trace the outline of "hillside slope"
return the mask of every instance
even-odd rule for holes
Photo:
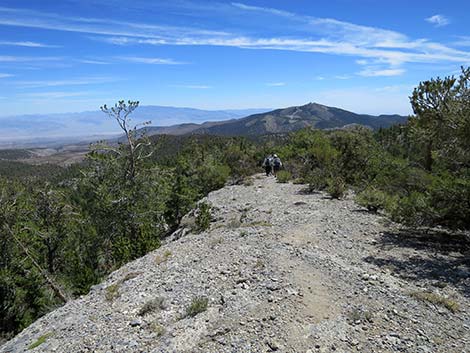
[[[470,350],[469,270],[464,257],[457,249],[439,244],[428,248],[417,238],[402,238],[396,225],[385,226],[385,218],[365,212],[351,200],[331,200],[323,194],[304,195],[301,185],[275,183],[274,179],[257,176],[251,186],[228,186],[209,195],[207,199],[213,206],[213,221],[209,230],[198,235],[180,230],[159,249],[117,270],[103,283],[94,287],[90,293],[46,315],[0,348],[0,352],[25,352],[32,343],[40,344],[30,352],[364,352],[461,352]],[[185,317],[186,309],[196,297],[208,298],[208,309],[193,317]],[[432,303],[418,299],[427,290],[445,301]],[[454,313],[441,304],[459,304],[460,310]],[[163,301],[150,306],[149,302],[158,298]],[[192,222],[189,216],[184,224]]]
[[[358,114],[334,107],[330,107],[316,103],[311,103],[301,106],[295,106],[252,115],[245,118],[237,119],[212,126],[202,126],[191,133],[202,133],[218,135],[228,135],[232,136],[239,135],[243,136],[268,134],[275,133],[285,133],[298,130],[307,127],[313,127],[321,129],[340,128],[352,124],[360,124],[375,129],[382,127],[387,127],[394,124],[406,122],[407,117],[396,115],[386,115],[374,116],[362,114]]]

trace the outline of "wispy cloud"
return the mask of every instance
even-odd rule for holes
[[[29,41],[0,41],[0,46],[17,46],[22,47],[41,48],[56,48],[60,46],[55,45],[51,45],[37,42]]]
[[[161,58],[139,57],[118,57],[118,59],[129,62],[136,63],[148,64],[167,65],[181,65],[186,64],[188,63],[172,60],[174,59],[162,58]]]
[[[236,2],[232,2],[232,6],[236,7],[243,10],[252,11],[263,12],[271,14],[276,15],[287,17],[294,17],[294,14],[287,11],[280,10],[272,8],[255,6],[245,4]]]
[[[15,84],[17,87],[24,88],[33,88],[48,87],[69,86],[86,85],[90,85],[108,83],[116,81],[117,80],[112,78],[106,77],[83,77],[81,78],[72,79],[64,80],[49,80],[27,81],[16,81]]]
[[[459,35],[458,40],[454,41],[452,44],[456,46],[470,47],[470,36],[460,36]]]
[[[77,62],[85,64],[98,65],[106,65],[110,64],[110,62],[102,60],[84,59],[76,59]]]
[[[274,82],[270,83],[266,83],[266,86],[271,87],[277,87],[286,86],[286,83],[284,82]]]
[[[366,77],[370,77],[389,76],[398,76],[402,75],[405,71],[406,70],[398,68],[392,69],[394,68],[386,69],[366,68],[358,73],[358,75]]]
[[[414,84],[401,84],[399,85],[391,85],[387,86],[379,87],[374,90],[377,92],[403,92],[407,94],[412,91],[415,86]]]
[[[446,16],[439,14],[435,14],[437,15],[434,15],[425,19],[425,21],[426,21],[432,24],[436,27],[442,27],[447,25],[451,22],[450,21]]]
[[[13,77],[15,75],[4,73],[0,73],[0,79],[3,78]]]
[[[364,26],[330,18],[321,18],[303,15],[267,7],[252,6],[241,3],[233,3],[224,7],[223,11],[227,14],[227,6],[236,10],[237,16],[254,19],[261,13],[266,16],[272,16],[276,25],[281,18],[287,31],[284,36],[266,34],[270,28],[265,28],[260,31],[258,27],[250,28],[250,21],[244,21],[244,27],[233,33],[217,30],[120,21],[103,18],[87,18],[60,16],[56,14],[27,10],[0,7],[0,24],[84,33],[91,35],[93,39],[116,45],[183,45],[224,46],[251,49],[263,49],[320,53],[353,57],[370,65],[382,65],[377,71],[395,70],[396,74],[402,65],[409,63],[430,63],[445,62],[462,64],[470,61],[470,52],[453,48],[447,45],[423,39],[414,39],[402,33],[377,27]],[[133,57],[126,60],[140,63],[173,65],[182,63],[170,59]],[[449,20],[440,14],[429,18],[434,18],[431,23],[442,26]],[[206,11],[222,11],[220,5]]]
[[[74,97],[86,96],[90,95],[91,92],[70,92],[56,91],[52,91],[50,92],[39,92],[29,93],[21,95],[22,97],[36,99],[56,99]]]
[[[213,87],[208,85],[204,85],[184,84],[173,84],[175,85],[170,85],[170,87],[180,88],[195,89],[209,89]]]
[[[72,32],[85,33],[97,35],[120,36],[124,36],[159,39],[160,38],[172,38],[190,35],[199,36],[222,36],[228,34],[222,31],[217,31],[201,29],[162,25],[156,25],[145,23],[128,22],[101,18],[88,18],[66,16],[45,12],[15,8],[0,7],[0,24],[14,26],[46,29]]]
[[[0,54],[0,62],[7,63],[34,63],[40,61],[42,62],[47,61],[58,61],[63,59],[63,57],[40,57],[36,56],[32,57],[20,56],[7,56],[3,55],[2,57]]]
[[[354,76],[350,75],[337,75],[333,77],[336,79],[343,80],[347,80],[352,78]]]

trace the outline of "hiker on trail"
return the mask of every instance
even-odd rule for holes
[[[272,161],[273,171],[274,176],[276,177],[277,173],[281,168],[282,167],[282,163],[279,157],[275,154],[274,153]]]
[[[267,177],[271,175],[272,171],[273,163],[273,157],[274,156],[270,155],[266,157],[265,158],[262,165],[264,167],[266,174]]]

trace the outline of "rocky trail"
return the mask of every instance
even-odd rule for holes
[[[228,186],[212,193],[206,199],[212,206],[213,221],[209,230],[198,234],[180,229],[159,249],[114,271],[105,282],[93,287],[89,294],[71,302],[43,317],[0,348],[0,352],[308,352],[470,352],[470,276],[468,256],[462,253],[458,241],[448,245],[435,238],[401,234],[401,229],[383,217],[366,212],[349,197],[344,200],[332,200],[322,193],[304,194],[302,185],[276,183],[274,179],[255,176],[252,185]],[[188,216],[184,223],[188,225],[193,220]]]

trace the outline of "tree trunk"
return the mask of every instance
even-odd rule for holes
[[[425,169],[428,171],[432,171],[433,161],[432,153],[433,141],[431,140],[427,143],[425,154],[426,152],[425,159]]]

